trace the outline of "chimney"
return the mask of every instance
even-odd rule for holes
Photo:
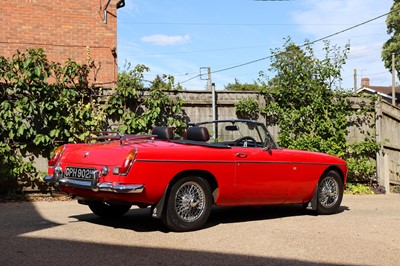
[[[368,78],[362,78],[361,81],[361,87],[369,87],[370,85],[370,79]]]

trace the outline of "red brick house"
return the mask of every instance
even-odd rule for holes
[[[0,55],[8,58],[15,54],[17,50],[24,51],[28,48],[35,48],[40,47],[44,49],[50,61],[63,63],[69,58],[81,64],[87,63],[89,59],[93,59],[97,68],[97,75],[91,72],[90,81],[95,84],[111,86],[115,84],[117,79],[117,52],[116,11],[117,7],[123,7],[125,3],[119,0],[7,0],[2,0],[0,6]]]

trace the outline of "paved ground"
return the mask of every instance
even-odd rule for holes
[[[214,208],[207,227],[199,231],[186,233],[175,233],[167,231],[158,220],[150,219],[149,210],[133,209],[119,221],[103,221],[92,214],[86,206],[79,205],[74,201],[22,203],[0,203],[0,265],[155,265],[315,265],[319,264],[332,265],[400,265],[400,195],[353,196],[345,195],[340,213],[329,216],[315,216],[305,212],[298,206],[283,206],[256,208]]]

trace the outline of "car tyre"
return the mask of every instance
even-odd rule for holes
[[[109,218],[107,219],[114,218],[118,218],[122,216],[127,213],[130,209],[132,205],[109,203],[100,201],[96,201],[88,204],[89,207],[92,212],[97,215],[103,218]]]
[[[162,221],[170,230],[180,232],[197,230],[204,226],[210,214],[213,202],[211,189],[209,183],[201,177],[189,176],[180,179],[171,186],[171,190],[167,197],[166,208],[162,216]]]
[[[319,181],[318,186],[317,206],[317,210],[318,214],[332,214],[337,212],[341,203],[343,196],[343,182],[341,178],[337,172],[332,170],[324,174]]]

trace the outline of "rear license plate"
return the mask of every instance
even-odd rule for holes
[[[88,180],[92,179],[95,169],[85,168],[67,167],[66,166],[65,175],[66,177],[70,178],[74,178]]]

